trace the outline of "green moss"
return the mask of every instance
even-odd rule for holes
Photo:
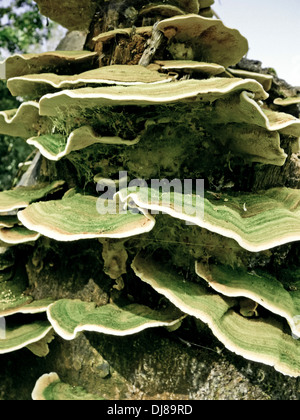
[[[173,106],[143,107],[105,107],[89,110],[80,117],[72,115],[63,120],[57,119],[53,120],[55,133],[67,136],[75,129],[84,124],[90,125],[100,136],[118,136],[124,139],[133,140],[140,134],[141,138],[137,144],[130,146],[96,144],[78,152],[74,152],[66,157],[75,165],[81,185],[86,185],[93,181],[94,176],[99,174],[104,177],[118,177],[118,171],[127,170],[131,179],[138,178],[146,179],[155,178],[199,178],[211,171],[211,161],[217,156],[226,161],[226,156],[222,154],[222,147],[216,139],[215,134],[210,134],[208,114],[211,106],[178,104]]]
[[[155,228],[151,230],[148,234],[144,234],[137,239],[128,240],[127,247],[129,251],[133,256],[142,249],[146,251],[148,255],[156,255],[157,260],[169,262],[174,266],[189,273],[189,278],[193,278],[195,269],[195,260],[200,259],[204,261],[226,260],[227,264],[231,266],[242,265],[247,261],[251,254],[241,248],[232,240],[200,228],[194,225],[187,225],[184,221],[170,217],[157,215]]]
[[[286,290],[291,292],[295,292],[300,290],[300,271],[299,267],[295,266],[290,266],[288,267],[279,269],[278,272],[278,277]]]
[[[275,69],[273,68],[268,68],[268,72],[269,74],[273,74],[273,75],[277,76],[277,73]]]
[[[125,140],[132,140],[140,136],[140,140],[137,144],[129,146],[96,144],[80,151],[72,153],[66,157],[74,164],[79,181],[82,188],[90,184],[90,188],[94,189],[93,180],[96,175],[106,178],[118,178],[119,171],[127,171],[130,179],[140,178],[144,179],[161,178],[192,178],[196,179],[205,178],[208,188],[220,187],[229,183],[233,184],[238,183],[240,176],[238,171],[243,170],[240,164],[240,158],[231,153],[222,142],[223,133],[225,129],[224,125],[216,126],[211,118],[212,105],[207,104],[181,104],[137,107],[137,106],[99,107],[72,114],[53,119],[54,128],[53,132],[67,137],[74,130],[83,125],[90,125],[100,136],[118,136]]]

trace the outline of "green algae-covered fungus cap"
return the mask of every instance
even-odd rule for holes
[[[108,213],[102,214],[97,208],[97,197],[78,194],[58,200],[39,202],[18,213],[18,218],[26,227],[43,235],[59,241],[71,241],[83,239],[104,238],[124,238],[136,235],[150,231],[154,227],[155,221],[152,216],[141,213],[134,213],[129,211]]]
[[[285,106],[295,105],[300,104],[300,96],[296,97],[292,97],[282,98],[278,98],[274,99],[274,104],[279,105],[284,107]]]
[[[153,71],[141,66],[134,65],[130,66],[124,65],[111,65],[87,71],[79,74],[71,75],[59,75],[52,73],[30,74],[8,79],[7,86],[13,96],[25,96],[38,97],[52,91],[73,88],[81,87],[85,85],[137,85],[145,83],[163,83],[172,81],[173,78],[164,74]]]
[[[33,186],[25,187],[17,187],[11,190],[0,192],[0,214],[27,207],[29,204],[42,198],[61,189],[65,182],[63,181],[55,181],[49,184],[47,183],[38,184]]]
[[[157,262],[149,258],[144,258],[139,255],[133,261],[132,268],[138,277],[168,299],[183,312],[199,319],[208,325],[216,337],[230,350],[250,360],[270,365],[283,374],[296,377],[300,376],[300,342],[285,331],[285,324],[271,317],[255,319],[245,318],[234,310],[238,303],[235,298],[231,298],[217,294],[197,283],[187,281],[169,266],[162,266]]]
[[[103,400],[103,398],[93,394],[88,393],[81,387],[75,387],[65,383],[60,380],[59,376],[54,372],[50,372],[52,373],[42,375],[37,381],[33,390],[32,395],[32,399],[35,401],[55,401],[64,400],[62,401],[71,400]]]
[[[48,119],[44,117],[40,117],[39,112],[39,103],[32,101],[23,102],[18,109],[5,110],[0,112],[0,134],[9,135],[9,136],[27,138],[31,136],[37,135],[38,131],[42,131],[48,128],[50,123]]]
[[[213,289],[226,296],[235,297],[243,296],[253,300],[263,307],[276,314],[285,318],[290,326],[292,333],[299,338],[300,330],[299,325],[295,322],[300,311],[300,294],[298,290],[289,291],[285,289],[283,284],[274,276],[262,270],[252,270],[247,271],[245,267],[231,267],[220,264],[204,264],[198,261],[196,264],[196,273],[202,278],[206,280]]]
[[[8,321],[6,325],[5,338],[0,340],[0,354],[9,353],[23,348],[28,346],[41,340],[49,333],[52,328],[48,321],[38,320],[33,320],[24,324],[10,326]]]
[[[215,78],[200,80],[193,80],[193,79],[161,84],[144,84],[137,86],[120,86],[89,88],[83,88],[71,90],[66,90],[52,94],[48,94],[42,97],[39,103],[40,107],[40,114],[46,116],[56,116],[67,110],[74,109],[91,109],[98,106],[137,105],[159,105],[193,101],[206,102],[211,102],[236,92],[241,92],[245,90],[252,92],[257,99],[266,99],[268,95],[257,81],[249,79],[227,78]]]
[[[168,39],[170,43],[190,43],[192,52],[194,60],[213,62],[220,64],[226,67],[237,63],[248,52],[248,41],[237,30],[228,28],[218,19],[207,18],[194,14],[188,14],[190,15],[178,16],[163,20],[158,23],[157,28],[163,32]]]
[[[8,228],[4,228],[0,229],[0,241],[1,241],[6,244],[11,245],[16,245],[24,243],[33,242],[39,239],[40,235],[39,233],[32,231],[29,230],[23,226],[13,226],[15,227]]]
[[[117,194],[123,203],[132,200],[138,208],[159,211],[175,218],[187,221],[213,232],[236,240],[240,246],[252,252],[256,252],[268,249],[294,241],[300,241],[300,190],[285,188],[275,188],[255,193],[222,193],[221,200],[208,193],[203,197],[203,202],[199,201],[199,197],[193,194],[186,203],[184,194],[173,192],[169,194],[163,194],[153,188],[140,187],[138,192],[136,188],[120,189]],[[199,211],[201,205],[203,211]]]
[[[0,79],[8,79],[14,77],[30,74],[49,72],[63,72],[63,69],[71,71],[77,69],[77,72],[86,67],[93,68],[95,67],[97,56],[97,52],[83,51],[52,51],[50,52],[38,53],[16,54],[12,55],[2,62],[0,62]]]
[[[140,139],[140,136],[133,140],[125,140],[117,136],[102,136],[98,134],[89,126],[83,126],[71,132],[71,133],[68,137],[58,134],[47,134],[27,139],[27,143],[34,146],[39,149],[39,150],[43,156],[50,160],[57,161],[59,160],[73,151],[80,150],[97,143],[100,144],[121,145],[130,146],[138,143]],[[1,218],[0,220],[0,227],[1,225]]]
[[[50,305],[47,310],[48,318],[57,334],[67,340],[71,340],[75,338],[80,331],[90,331],[119,336],[124,336],[134,334],[149,328],[158,327],[171,327],[182,319],[183,313],[173,309],[160,311],[151,309],[147,306],[133,303],[122,306],[114,304],[107,304],[98,308],[94,303],[84,302],[78,300],[62,299]]]

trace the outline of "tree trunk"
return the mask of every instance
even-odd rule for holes
[[[89,392],[102,396],[106,399],[212,400],[217,399],[263,399],[300,399],[299,379],[288,378],[275,371],[272,367],[249,361],[229,351],[214,336],[205,324],[193,317],[187,317],[180,329],[170,332],[162,328],[149,330],[125,337],[118,337],[90,332],[81,333],[78,337],[70,341],[57,337],[49,345],[50,353],[42,358],[37,357],[26,348],[14,353],[1,356],[0,379],[0,399],[29,399],[36,380],[44,373],[57,372],[62,381],[74,386],[82,386]],[[125,279],[125,286],[118,276],[107,275],[103,254],[106,246],[111,246],[114,259],[121,255],[123,248],[116,248],[114,240],[107,241],[87,240],[63,243],[43,237],[33,246],[19,246],[13,251],[17,262],[23,262],[28,279],[27,293],[37,300],[50,296],[54,299],[79,299],[86,302],[94,302],[100,307],[121,296],[124,290],[142,303],[159,297],[146,285],[142,286],[129,275]],[[167,41],[161,34],[140,31],[135,27],[136,9],[128,7],[126,21],[118,6],[123,10],[123,2],[119,1],[112,7],[97,11],[91,24],[84,48],[97,51],[99,55],[99,66],[122,64],[147,66],[155,55],[156,60],[170,58],[165,48]],[[205,152],[199,158],[206,174],[206,186],[216,194],[226,192],[231,182],[237,191],[257,191],[280,186],[298,189],[300,180],[300,167],[298,150],[291,145],[285,148],[288,157],[284,166],[277,166],[254,163],[245,164],[234,158],[228,166],[228,158],[220,154],[213,156]],[[85,179],[76,167],[76,159],[87,159],[94,164],[98,157],[94,155],[95,147],[86,155],[82,151],[53,165],[43,158],[41,175],[66,180],[69,189],[79,185],[85,189]],[[265,263],[261,262],[265,254],[253,253],[252,258],[261,261],[258,265],[262,267],[272,261],[279,266],[284,259],[298,264],[298,246],[294,243],[277,247],[271,251]],[[129,35],[117,34],[111,42],[93,41],[95,37],[105,32],[129,27],[133,29]],[[141,26],[150,26],[165,16],[156,16],[152,19],[143,20]],[[283,143],[290,144],[289,139],[283,138]],[[243,69],[247,69],[247,63],[243,60]],[[277,94],[271,90],[270,96]],[[248,66],[251,71],[251,61]]]

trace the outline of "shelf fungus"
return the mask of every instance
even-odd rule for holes
[[[83,126],[71,132],[71,133],[68,137],[60,134],[46,134],[27,139],[27,143],[36,147],[41,153],[45,157],[50,160],[57,161],[71,153],[71,152],[80,150],[95,144],[120,145],[131,146],[138,143],[140,139],[140,136],[133,140],[125,140],[117,136],[102,136],[98,134],[89,126]]]
[[[169,41],[168,49],[174,59],[190,59],[202,61],[214,62],[222,65],[226,67],[237,63],[245,55],[248,50],[248,42],[237,30],[226,27],[219,19],[206,18],[195,14],[172,17],[159,22],[157,28],[163,32],[165,36]]]
[[[53,52],[22,54],[16,54],[7,58],[6,60],[0,63],[0,79],[9,79],[14,77],[18,77],[30,74],[49,72],[50,74],[53,70],[57,74],[66,70],[67,70],[73,73],[81,67],[83,72],[87,68],[95,67],[97,53],[88,51],[53,51]]]
[[[5,316],[17,314],[37,314],[45,312],[51,303],[53,303],[53,299],[47,298],[38,300],[34,300],[31,296],[24,294],[24,291],[21,292],[13,288],[18,286],[15,280],[10,281],[5,284],[1,284],[0,291],[1,295],[0,300],[0,316]]]
[[[49,129],[49,121],[47,118],[39,116],[39,106],[37,102],[32,101],[22,103],[18,109],[13,109],[5,111],[0,111],[0,134],[2,134],[17,137],[27,138],[34,135],[37,135],[38,132]]]
[[[300,103],[300,97],[298,96],[299,97],[294,97],[278,98],[274,99],[274,104],[279,105],[284,107],[287,106],[296,105]]]
[[[265,90],[268,91],[271,89],[272,84],[273,80],[273,76],[269,74],[265,74],[253,72],[237,69],[228,68],[227,70],[234,76],[236,77],[243,78],[251,78],[256,80],[260,83],[261,83]]]
[[[117,211],[114,203],[111,199],[104,203],[97,204],[97,197],[75,194],[70,197],[66,197],[60,200],[55,200],[36,203],[30,206],[25,210],[19,212],[18,216],[23,225],[30,229],[50,238],[60,241],[71,241],[83,239],[102,238],[124,238],[140,234],[147,232],[153,228],[155,221],[152,216],[134,212],[126,211]],[[114,208],[110,214],[108,210],[111,204]],[[99,204],[99,211],[96,209]]]
[[[47,197],[61,189],[65,182],[63,181],[55,181],[51,183],[44,183],[29,187],[17,187],[11,190],[4,191],[0,192],[0,214],[1,218],[0,225],[0,243],[6,246],[12,246],[27,243],[31,243],[38,240],[40,236],[38,232],[30,230],[23,226],[19,220],[15,220],[16,216],[6,216],[7,213],[17,211],[26,207],[31,203]],[[11,220],[10,224],[3,222],[6,220]]]
[[[100,33],[100,34],[93,38],[93,41],[96,42],[106,43],[116,39],[116,37],[120,36],[124,36],[130,38],[135,34],[140,35],[146,35],[149,37],[151,37],[152,30],[152,26],[146,26],[148,27],[126,28],[119,28],[105,32]]]
[[[57,334],[68,341],[74,339],[79,332],[88,331],[120,336],[135,334],[148,328],[161,327],[171,327],[179,322],[184,316],[181,312],[173,309],[167,310],[154,310],[144,305],[134,304],[128,304],[120,306],[116,304],[109,304],[96,308],[94,303],[90,303],[74,300],[62,299],[50,305],[47,311],[48,318]]]
[[[102,400],[105,398],[102,398],[97,395],[91,394],[81,387],[75,387],[61,381],[57,373],[51,371],[51,373],[42,375],[37,381],[32,392],[32,400],[37,401],[57,401],[88,400]]]
[[[29,187],[17,187],[11,190],[0,192],[0,214],[27,207],[31,203],[39,200],[53,193],[62,188],[65,182],[63,181],[55,181],[51,183],[44,183]]]
[[[266,130],[297,137],[300,135],[300,120],[292,115],[286,113],[274,111],[264,107],[260,106],[258,102],[254,100],[253,95],[253,94],[245,91],[228,98],[221,99],[215,102],[213,113],[216,122],[229,122],[253,124],[266,129]]]
[[[97,9],[97,3],[92,0],[88,0],[83,3],[79,5],[77,0],[60,1],[56,0],[50,2],[47,0],[37,0],[37,4],[42,15],[47,16],[54,21],[59,23],[70,30],[75,30],[88,31],[90,24]]]
[[[111,65],[87,71],[80,74],[72,75],[60,75],[52,73],[30,74],[8,79],[7,86],[13,96],[35,97],[34,98],[40,97],[49,92],[66,89],[78,88],[87,85],[93,86],[98,85],[138,85],[146,83],[152,83],[152,84],[169,82],[173,80],[172,76],[165,75],[137,65],[129,67],[125,65]]]
[[[291,333],[296,337],[300,337],[300,333],[299,322],[297,321],[300,308],[300,298],[298,290],[286,290],[282,282],[267,272],[260,270],[248,270],[242,267],[236,267],[232,268],[228,266],[210,264],[209,266],[200,262],[196,262],[196,272],[201,278],[205,279],[212,288],[223,295],[233,297],[245,297],[254,301],[261,306],[273,313],[281,316],[286,319],[291,329]]]
[[[16,314],[32,302],[33,298],[24,294],[27,285],[25,276],[23,272],[19,270],[15,270],[14,265],[13,267],[5,268],[0,271],[0,316],[3,317],[10,315]],[[2,259],[4,257],[1,255]]]
[[[224,66],[218,64],[212,63],[195,61],[183,60],[159,60],[154,63],[160,66],[162,71],[170,72],[171,71],[180,73],[181,72],[187,74],[202,74],[208,76],[214,76],[219,75],[225,72]]]
[[[29,322],[24,321],[24,323],[18,325],[12,319],[10,326],[10,321],[12,317],[9,317],[6,322],[5,338],[0,340],[0,354],[9,353],[32,345],[44,339],[51,331],[52,327],[47,320],[33,320]],[[46,350],[43,355],[46,355]]]
[[[299,202],[300,194],[299,190],[284,188],[275,188],[257,193],[222,193],[222,200],[209,193],[202,200],[200,195],[191,195],[188,201],[183,193],[175,192],[165,194],[155,189],[133,187],[119,191],[117,194],[122,202],[132,202],[143,211],[147,210],[164,213],[172,217],[184,220],[226,237],[234,239],[245,249],[254,252],[266,250],[284,244],[300,240],[300,230],[299,223],[300,211]]]
[[[23,226],[13,226],[15,227],[7,228],[1,228],[0,231],[0,241],[8,245],[15,245],[29,242],[33,242],[39,239],[40,235],[39,233],[32,231],[29,230]]]
[[[5,228],[10,228],[16,225],[18,225],[19,221],[18,222],[17,216],[1,215],[0,216],[0,229]]]
[[[149,105],[174,104],[175,103],[192,101],[203,102],[212,102],[222,97],[230,94],[234,92],[240,92],[246,90],[251,91],[257,99],[266,99],[268,95],[257,81],[249,79],[211,78],[213,79],[196,80],[192,79],[159,85],[155,84],[148,84],[137,86],[130,86],[126,87],[120,86],[89,88],[83,88],[72,90],[65,90],[61,92],[46,95],[42,97],[39,103],[40,111],[40,115],[52,117],[56,116],[67,109],[71,110],[75,108],[88,109],[99,106],[136,105],[142,106]]]
[[[5,277],[5,280],[1,281],[1,274],[8,273],[7,268],[0,271],[0,315],[1,319],[5,319],[5,328],[0,338],[0,354],[9,353],[26,347],[32,352],[39,357],[46,356],[49,352],[48,344],[53,340],[53,331],[51,325],[48,321],[46,315],[46,311],[49,305],[53,303],[53,299],[45,298],[46,299],[35,300],[25,292],[27,287],[27,280],[25,272],[18,267],[10,267],[10,275]]]
[[[300,343],[284,330],[284,323],[270,317],[264,318],[245,318],[234,309],[238,304],[237,300],[214,293],[199,284],[185,281],[177,272],[170,267],[160,265],[151,259],[138,256],[133,261],[132,267],[137,276],[167,298],[184,313],[197,318],[208,325],[216,337],[230,350],[248,359],[270,365],[283,374],[296,377],[300,375]]]

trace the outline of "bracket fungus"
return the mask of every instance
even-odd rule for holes
[[[81,67],[82,69],[87,68],[94,67],[96,62],[97,53],[88,51],[53,51],[53,52],[22,54],[16,54],[7,58],[7,59],[0,63],[0,79],[9,79],[15,77],[19,77],[24,75],[48,72],[54,72],[58,74],[64,70],[64,69],[73,72]]]
[[[154,63],[159,65],[163,71],[170,71],[188,73],[188,74],[197,73],[206,74],[210,76],[214,76],[225,72],[224,66],[218,64],[212,63],[194,61],[184,60],[159,60]]]
[[[103,400],[103,398],[93,394],[88,393],[81,387],[75,387],[65,383],[60,380],[59,376],[54,372],[50,372],[52,373],[42,375],[37,381],[34,388],[32,392],[32,400],[37,401],[51,401],[64,400],[62,401],[71,400]]]
[[[182,311],[201,320],[208,325],[219,340],[230,350],[251,360],[273,366],[276,370],[287,375],[297,377],[300,373],[300,343],[283,330],[283,325],[270,317],[266,319],[247,319],[233,310],[237,303],[233,298],[228,298],[215,294],[198,284],[184,281],[180,275],[169,267],[162,267],[154,261],[137,256],[134,260],[132,266],[137,276],[167,298]]]
[[[6,247],[0,254],[0,316],[7,317],[7,336],[0,340],[0,354],[27,347],[38,356],[45,356],[54,333],[64,340],[71,341],[88,332],[120,336],[135,334],[153,327],[166,327],[169,332],[192,317],[204,322],[225,347],[244,358],[271,366],[284,375],[300,377],[300,332],[297,315],[299,308],[298,279],[300,227],[299,171],[294,174],[291,159],[298,160],[300,119],[277,109],[299,103],[299,98],[278,98],[271,75],[233,68],[248,50],[248,42],[237,30],[226,27],[219,19],[211,18],[213,0],[173,0],[149,4],[145,1],[130,4],[93,1],[37,0],[41,12],[70,29],[87,30],[85,51],[60,51],[37,54],[16,54],[0,64],[0,72],[12,94],[26,99],[19,108],[0,112],[0,134],[22,137],[34,150],[38,169],[28,184],[0,192],[0,243]],[[32,395],[34,399],[94,399],[91,395],[62,383],[56,373],[39,378]],[[187,192],[174,189],[171,181],[204,180],[204,192],[193,187]],[[20,252],[27,273],[20,276],[8,252]],[[256,188],[260,174],[272,180],[266,188]],[[152,187],[152,180],[165,180],[170,189]],[[274,179],[277,170],[289,180]],[[292,283],[292,289],[286,286],[283,277]],[[90,284],[98,291],[90,293]],[[60,265],[61,252],[65,261]]]
[[[39,200],[52,194],[61,189],[65,182],[63,181],[55,181],[51,183],[43,183],[28,187],[17,187],[11,190],[4,191],[0,192],[0,215],[3,221],[6,214],[26,207],[31,203]],[[38,232],[30,230],[23,226],[20,221],[16,221],[15,223],[9,226],[0,226],[0,241],[7,246],[9,246],[27,243],[31,243],[38,240],[40,236]]]
[[[228,68],[228,70],[233,76],[241,78],[251,78],[256,80],[260,83],[261,83],[265,90],[268,91],[271,89],[273,78],[273,76],[268,74],[264,74],[253,72],[237,69]]]
[[[128,189],[122,190],[117,193],[122,202],[133,201],[137,207],[143,211],[148,210],[160,211],[173,217],[189,222],[216,233],[236,240],[240,246],[252,252],[256,252],[268,249],[287,243],[300,240],[300,229],[299,224],[300,210],[299,205],[300,191],[286,188],[275,188],[257,193],[222,194],[222,199],[216,198],[208,193],[202,203],[196,195],[192,195],[183,207],[184,195],[176,192],[165,195],[147,188],[140,188],[137,192],[135,187],[132,192]]]
[[[86,108],[90,109],[102,105],[110,106],[123,105],[152,105],[176,103],[188,101],[211,102],[233,92],[239,92],[246,90],[252,91],[257,99],[266,99],[268,95],[259,83],[254,80],[247,79],[245,80],[241,79],[214,78],[202,80],[189,80],[179,81],[175,83],[168,83],[160,85],[154,84],[126,87],[120,86],[92,88],[83,88],[72,90],[67,90],[52,94],[48,94],[42,97],[39,103],[40,111],[40,115],[52,117],[58,115],[62,110],[75,108],[79,106],[82,109]]]
[[[227,266],[209,264],[209,266],[197,261],[196,266],[196,272],[201,278],[205,279],[212,288],[223,295],[233,297],[246,297],[254,301],[271,312],[285,318],[290,326],[293,335],[296,337],[300,336],[299,322],[296,320],[299,313],[299,306],[300,302],[299,295],[299,291],[289,291],[285,289],[283,284],[275,277],[266,272],[257,270],[247,271],[245,268],[239,267],[232,268]]]
[[[24,307],[31,303],[33,298],[24,294],[24,290],[26,289],[26,284],[25,277],[22,272],[11,269],[8,272],[6,268],[5,270],[1,270],[0,280],[0,316],[5,318],[5,316],[17,313]],[[2,275],[5,273],[5,276]]]
[[[0,228],[10,228],[18,224],[18,220],[16,216],[9,216],[3,215],[5,216],[0,215]]]
[[[278,98],[274,99],[274,104],[279,105],[284,107],[287,106],[298,104],[300,103],[300,97],[289,97],[285,98]]]
[[[43,321],[39,320],[36,320],[20,325],[14,325],[13,321],[11,327],[8,321],[6,324],[6,334],[5,339],[0,339],[0,354],[9,353],[21,349],[39,341],[43,339],[52,329],[52,327],[47,320]]]
[[[153,16],[158,15],[166,17],[170,17],[178,15],[183,15],[186,13],[182,9],[176,6],[168,4],[151,4],[143,6],[139,12],[140,17],[141,16]]]
[[[11,190],[0,192],[0,214],[27,207],[31,202],[37,201],[50,194],[60,189],[64,185],[65,181],[55,181],[49,184],[48,183],[38,184],[34,186],[28,187],[17,187]]]
[[[25,210],[18,213],[19,220],[29,229],[33,230],[43,235],[59,241],[71,241],[83,239],[100,238],[124,238],[140,234],[147,232],[153,228],[155,221],[152,216],[128,211],[102,214],[97,211],[97,198],[92,196],[86,196],[79,194],[78,194],[58,200],[39,202],[30,206]]]
[[[278,112],[265,108],[261,106],[253,99],[253,95],[248,92],[244,91],[233,97],[220,99],[216,104],[214,111],[216,121],[225,122],[247,123],[257,125],[264,128],[269,131],[277,131],[280,133],[298,137],[300,134],[300,120],[292,115],[280,112]]]
[[[39,112],[39,106],[37,102],[32,101],[22,103],[18,109],[14,109],[0,112],[0,133],[11,136],[22,137],[27,138],[36,134],[44,129],[48,128],[49,124],[48,118],[40,117]]]
[[[48,318],[55,331],[62,337],[67,340],[71,340],[75,338],[78,333],[82,331],[92,331],[100,333],[122,336],[138,333],[148,328],[159,327],[171,327],[179,322],[184,316],[181,312],[173,309],[160,311],[151,309],[145,305],[133,304],[129,304],[121,306],[114,304],[109,304],[96,308],[94,303],[90,303],[74,300],[63,299],[56,302],[50,305],[47,311]]]
[[[99,135],[89,126],[82,126],[72,132],[68,137],[58,134],[47,134],[34,137],[27,139],[27,143],[36,147],[46,159],[57,161],[64,157],[73,151],[78,151],[94,144],[124,145],[129,146],[133,145],[139,142],[140,136],[133,140],[125,140],[117,136],[103,136]]]
[[[59,90],[74,88],[78,88],[87,85],[137,85],[145,83],[163,83],[172,81],[173,78],[164,74],[152,71],[146,68],[138,66],[132,66],[129,68],[125,65],[113,65],[87,71],[76,75],[59,75],[52,73],[31,74],[12,78],[8,80],[7,86],[13,96],[40,97],[49,92]]]
[[[6,244],[11,245],[15,245],[30,242],[36,241],[40,236],[40,234],[36,232],[28,230],[28,229],[23,226],[13,226],[15,227],[7,228],[1,228],[0,231],[0,241],[1,241]]]
[[[95,13],[97,9],[97,5],[95,1],[91,0],[87,0],[79,6],[77,0],[60,1],[56,0],[50,2],[47,0],[36,0],[38,5],[41,13],[42,14],[59,23],[70,30],[78,30],[87,31]]]
[[[237,63],[245,55],[248,50],[248,42],[237,30],[226,27],[221,20],[217,19],[206,18],[195,14],[178,16],[163,20],[159,22],[157,28],[163,32],[170,42],[169,50],[173,56],[173,59],[183,59],[188,53],[187,49],[190,49],[190,53],[195,60],[213,62],[220,64],[226,67]],[[179,48],[175,47],[180,44]],[[187,46],[183,45],[187,42]],[[219,47],[222,43],[222,48]]]
[[[150,38],[152,31],[152,27],[150,26],[146,26],[148,27],[137,27],[136,29],[132,28],[120,28],[101,33],[95,37],[93,39],[94,42],[98,42],[105,43],[110,41],[114,39],[119,35],[120,36],[125,36],[130,38],[134,33],[137,34],[141,34],[145,35],[146,33]]]
[[[34,300],[31,296],[25,295],[23,291],[19,294],[13,294],[12,289],[12,284],[8,282],[5,286],[7,286],[8,291],[3,290],[4,286],[1,284],[1,297],[4,292],[4,297],[0,302],[0,312],[1,316],[6,316],[16,314],[36,314],[45,312],[51,303],[53,303],[53,299],[46,299]]]
[[[10,276],[6,277],[5,281],[0,281],[0,317],[5,317],[6,321],[5,330],[5,337],[0,340],[0,354],[9,353],[26,347],[37,356],[46,356],[49,352],[48,343],[53,340],[52,327],[46,317],[46,311],[48,307],[53,301],[53,299],[45,299],[35,300],[26,293],[27,282],[26,275],[20,268],[15,269],[12,266],[12,272]],[[37,314],[45,314],[41,317]]]

